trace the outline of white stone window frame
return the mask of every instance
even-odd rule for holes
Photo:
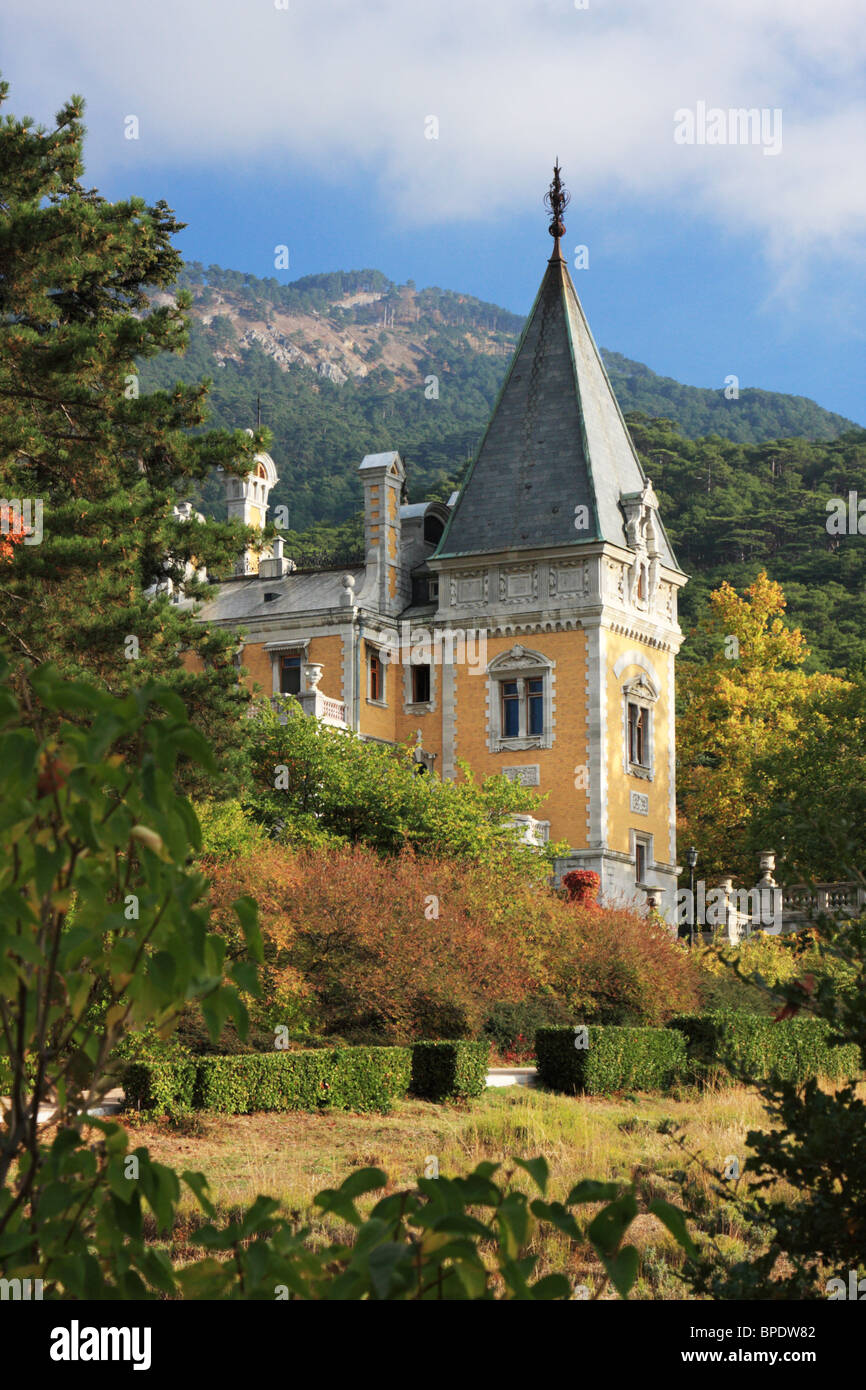
[[[365,690],[367,703],[382,708],[387,708],[388,684],[388,671],[389,663],[383,651],[383,646],[365,635]],[[379,660],[381,687],[381,696],[374,699],[371,694],[371,679],[372,675],[370,658],[373,654],[377,655]]]
[[[625,774],[650,782],[655,778],[655,708],[660,696],[660,688],[654,674],[642,661],[639,673],[622,686],[622,712],[623,768]],[[634,704],[647,712],[646,739],[647,764],[638,764],[631,761],[629,734],[629,704]],[[615,674],[618,679],[621,675],[624,665],[616,664]],[[638,664],[632,660],[629,664]]]
[[[289,655],[299,655],[301,659],[301,694],[304,690],[303,669],[305,665],[309,663],[309,654],[310,638],[294,641],[290,640],[277,644],[267,644],[266,649],[270,655],[272,668],[272,694],[279,696],[283,693],[280,688],[281,682],[280,678],[281,674],[282,657]]]
[[[404,713],[411,714],[422,714],[435,712],[437,705],[437,687],[438,683],[436,677],[437,670],[431,643],[430,659],[426,662],[413,663],[409,661],[404,664],[403,671],[403,695]],[[418,702],[413,699],[413,670],[420,665],[428,665],[430,669],[430,697],[428,701]]]
[[[644,886],[650,886],[650,875],[655,871],[654,848],[654,838],[651,833],[630,829],[630,853],[635,873],[635,887]],[[637,871],[638,844],[643,846],[645,854],[645,875],[642,880],[638,880]]]
[[[554,742],[555,716],[555,662],[541,653],[516,644],[511,649],[496,656],[487,666],[487,723],[488,749],[492,752],[509,752],[551,748]],[[520,721],[519,734],[513,737],[505,737],[502,725],[502,683],[510,681],[518,681]],[[541,734],[531,735],[526,730],[527,700],[525,686],[526,680],[542,678],[543,729]]]

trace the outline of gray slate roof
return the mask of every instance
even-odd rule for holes
[[[476,458],[466,478],[436,554],[437,558],[583,544],[604,539],[625,547],[626,539],[620,496],[642,491],[645,477],[564,260],[552,257],[504,382]],[[575,530],[575,508],[581,504],[589,508],[589,529]],[[660,538],[663,564],[679,569],[663,530]]]
[[[344,593],[342,578],[345,573],[353,574],[359,591],[365,572],[364,566],[334,570],[289,574],[277,579],[262,579],[256,576],[227,581],[220,585],[217,597],[203,606],[200,616],[205,621],[243,620],[251,618],[288,616],[297,613],[318,612],[339,607]],[[279,593],[279,598],[265,602],[265,593]]]

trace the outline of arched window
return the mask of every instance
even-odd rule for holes
[[[647,675],[641,674],[623,686],[624,768],[629,775],[652,781],[654,769],[654,707],[658,699],[658,689]]]
[[[492,752],[552,747],[554,706],[553,691],[554,663],[541,653],[526,649],[518,644],[493,659],[488,666],[488,743]]]

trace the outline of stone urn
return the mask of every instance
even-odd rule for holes
[[[312,663],[304,665],[304,676],[306,687],[309,693],[317,691],[318,686],[323,674],[323,667],[321,664]]]

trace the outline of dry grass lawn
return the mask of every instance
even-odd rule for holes
[[[699,1153],[716,1172],[734,1155],[742,1167],[747,1155],[746,1132],[765,1123],[759,1096],[740,1086],[679,1099],[652,1095],[603,1099],[577,1099],[521,1088],[491,1090],[478,1100],[459,1107],[412,1101],[401,1102],[390,1115],[289,1113],[242,1116],[199,1116],[174,1128],[168,1122],[135,1124],[131,1144],[145,1143],[159,1162],[204,1171],[221,1214],[246,1206],[260,1192],[277,1197],[287,1212],[312,1227],[314,1240],[326,1241],[345,1233],[333,1218],[322,1219],[312,1204],[319,1190],[338,1185],[354,1168],[377,1165],[389,1175],[388,1191],[414,1183],[434,1156],[444,1176],[465,1172],[484,1159],[507,1162],[510,1157],[545,1155],[551,1171],[549,1198],[561,1199],[578,1179],[636,1179],[646,1201],[658,1195],[679,1202],[684,1173],[694,1195],[708,1206],[715,1205],[712,1179],[689,1161],[667,1130],[682,1129],[690,1152]],[[684,1297],[688,1294],[676,1276],[683,1259],[671,1236],[651,1217],[639,1217],[629,1236],[642,1255],[637,1297]],[[536,1235],[532,1250],[539,1255],[538,1273],[561,1271],[593,1290],[602,1276],[591,1251],[576,1250],[565,1236],[554,1232]],[[169,1244],[174,1258],[190,1258],[198,1217],[191,1195]],[[733,1221],[719,1241],[745,1253],[757,1238],[754,1231]],[[533,1187],[527,1175],[517,1169],[512,1182],[528,1191]]]

